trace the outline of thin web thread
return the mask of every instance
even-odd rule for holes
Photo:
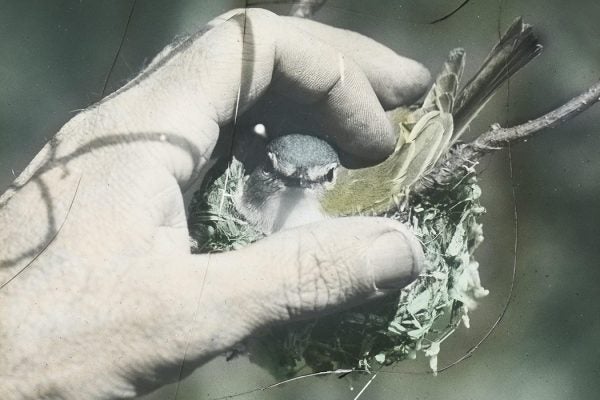
[[[238,115],[239,111],[242,86],[243,74],[241,77],[236,100],[234,115],[232,137],[229,152],[229,158],[231,158],[233,154],[233,149],[237,128]],[[190,345],[192,333],[194,332],[190,328],[186,342],[186,346],[179,370],[174,396],[174,400],[177,400],[181,384],[181,380]],[[195,310],[192,321],[195,322],[200,309],[201,300],[205,285],[207,275],[211,260],[210,254],[209,252],[206,270],[203,279],[199,297],[198,298],[196,310]],[[221,214],[226,194],[225,189],[228,183],[230,168],[227,168],[227,172],[223,192],[220,203],[219,210],[219,214]],[[247,0],[244,9],[244,19],[242,37],[242,48],[244,45],[244,40],[246,32],[247,16]]]
[[[513,205],[513,219],[514,233],[513,256],[512,276],[507,297],[503,308],[500,314],[486,334],[463,356],[454,362],[438,371],[442,372],[450,368],[471,357],[476,350],[486,341],[500,324],[507,312],[513,297],[516,278],[517,266],[518,236],[518,211],[516,197],[516,189],[514,183],[514,173],[513,168],[511,147],[509,142],[507,147],[508,153],[509,175],[511,182],[511,193]],[[510,112],[510,79],[506,79],[506,96],[505,105],[507,120]],[[499,0],[499,8],[497,24],[498,37],[500,38],[502,33],[501,25],[503,6],[504,0]]]
[[[211,262],[211,255],[212,254],[208,253],[208,258],[205,271],[203,275],[201,287],[200,292],[198,296],[197,304],[192,320],[191,328],[188,332],[186,340],[186,345],[182,360],[179,367],[178,377],[175,390],[174,396],[174,400],[177,400],[181,383],[183,371],[189,350],[191,341],[191,337],[194,332],[195,323],[199,312],[203,293],[204,291],[206,280]]]
[[[50,246],[54,241],[62,229],[65,224],[76,199],[83,174],[81,175],[78,181],[72,198],[64,219],[58,229],[50,239],[34,257],[21,269],[5,282],[0,285],[0,290],[17,278],[31,266]],[[105,93],[111,75],[121,51],[132,17],[135,5],[137,0],[133,0],[124,29],[124,31],[118,46],[105,79],[99,99],[100,101]],[[13,175],[15,175],[14,170],[13,171]]]
[[[34,263],[50,246],[54,241],[63,228],[66,223],[76,199],[80,185],[83,176],[82,174],[79,178],[65,216],[61,224],[58,228],[54,234],[43,248],[22,268],[18,271],[10,278],[5,282],[0,285],[0,290],[22,275],[25,271],[29,269]]]
[[[234,113],[232,137],[231,139],[228,157],[230,160],[233,156],[233,150],[236,137],[237,129],[238,118],[240,106],[241,94],[244,76],[243,72],[240,78],[240,83],[238,89]],[[226,189],[228,185],[230,174],[231,161],[229,161],[228,166],[226,170],[225,183],[224,181],[223,192],[220,201],[219,207],[218,214],[221,215],[225,200],[226,196],[227,196]],[[242,37],[242,72],[244,67],[243,62],[244,64],[243,55],[245,42],[245,38],[247,25],[247,17],[248,1],[246,0],[244,10],[244,19]]]
[[[384,22],[396,24],[399,22],[405,22],[414,25],[430,25],[439,23],[448,19],[456,14],[471,1],[469,0],[465,0],[460,5],[440,17],[433,20],[428,20],[418,21],[414,19],[402,18],[396,15],[392,15],[389,13],[376,15],[351,8],[347,6],[337,6],[335,4],[326,4],[320,8],[355,17],[359,17],[369,19],[375,19],[379,22]],[[302,2],[302,0],[255,0],[247,3],[246,4],[251,7],[266,7],[276,5],[292,5]],[[364,2],[365,5],[370,3]]]
[[[100,96],[100,100],[105,96],[109,81],[113,71],[115,67],[121,52],[132,18],[137,0],[133,0],[130,9],[126,23],[123,32],[123,34],[120,41],[105,79]]]
[[[358,400],[366,390],[371,384],[377,376],[377,373],[375,373],[372,377],[363,387],[357,395],[355,396],[353,400]]]

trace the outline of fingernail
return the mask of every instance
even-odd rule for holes
[[[416,238],[408,232],[396,231],[387,233],[377,238],[370,247],[368,251],[368,266],[372,271],[376,289],[384,290],[389,289],[401,289],[416,279],[423,267],[424,263],[424,255],[420,244]]]

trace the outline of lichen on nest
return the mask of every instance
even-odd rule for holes
[[[477,218],[485,211],[479,201],[481,192],[473,170],[452,188],[437,188],[420,195],[408,196],[403,208],[388,217],[405,222],[422,242],[426,258],[425,270],[417,280],[397,294],[321,318],[274,327],[249,341],[250,356],[278,376],[293,376],[308,367],[315,372],[345,368],[369,370],[415,357],[419,351],[430,357],[430,365],[435,373],[437,369],[437,356],[442,342],[454,332],[459,325],[470,326],[468,313],[475,305],[476,299],[486,295],[487,291],[481,285],[478,272],[478,264],[473,257],[473,252],[483,239],[482,227]],[[244,178],[244,166],[233,157],[225,172],[196,193],[190,206],[189,226],[195,253],[227,251],[243,247],[263,237],[262,233],[250,226],[236,210],[231,198]]]

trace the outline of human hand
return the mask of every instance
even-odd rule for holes
[[[113,95],[69,121],[1,198],[0,267],[0,398],[7,399],[46,397],[70,399],[132,397],[175,379],[267,325],[324,313],[382,295],[386,289],[399,289],[411,281],[422,267],[422,252],[416,239],[399,223],[377,218],[344,218],[282,232],[239,251],[210,255],[191,255],[182,192],[205,172],[221,131],[240,113],[272,91],[317,110],[333,141],[345,152],[374,163],[392,152],[395,140],[382,106],[391,107],[419,98],[430,76],[423,67],[362,36],[309,21],[280,17],[259,9],[223,15],[212,23],[212,29],[165,50],[140,76]]]

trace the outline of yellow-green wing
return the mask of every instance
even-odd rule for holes
[[[437,111],[431,111],[421,118],[411,131],[400,126],[402,146],[383,162],[375,166],[366,168],[350,170],[344,169],[339,172],[334,188],[327,192],[322,202],[325,211],[332,216],[371,213],[380,214],[388,211],[398,204],[402,197],[406,187],[413,183],[429,168],[437,161],[442,153],[441,148],[448,143],[452,135],[452,118],[450,114]]]
[[[408,187],[429,171],[447,150],[452,137],[453,125],[452,112],[464,66],[464,49],[454,49],[450,54],[435,82],[426,97],[422,106],[417,109],[399,108],[387,114],[396,130],[398,140],[394,153],[383,162],[373,167],[351,170],[343,169],[339,172],[334,188],[326,193],[322,203],[326,212],[331,215],[346,215],[370,213],[381,214],[393,209],[402,199]]]

